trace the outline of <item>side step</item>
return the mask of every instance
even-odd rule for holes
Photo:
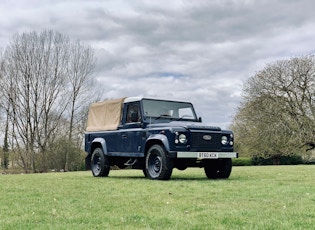
[[[137,163],[138,162],[137,158],[131,158],[125,163],[123,164],[126,166],[131,166]]]

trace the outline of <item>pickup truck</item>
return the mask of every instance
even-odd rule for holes
[[[188,102],[169,100],[154,99],[138,97],[128,97],[98,102],[91,104],[89,111],[85,136],[85,150],[87,154],[85,161],[87,170],[91,170],[94,177],[100,177],[108,176],[113,165],[122,169],[127,168],[138,169],[143,170],[144,176],[151,179],[162,180],[166,180],[170,179],[173,169],[184,170],[189,167],[198,167],[203,168],[208,179],[227,179],[230,175],[232,168],[232,158],[237,158],[238,154],[234,150],[234,139],[233,132],[229,130],[222,130],[221,128],[207,125],[202,123],[202,119],[197,117],[193,105]]]

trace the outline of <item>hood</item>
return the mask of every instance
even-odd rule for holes
[[[220,127],[212,126],[208,124],[199,122],[190,122],[184,121],[186,122],[180,121],[170,121],[172,122],[158,123],[150,124],[146,127],[150,128],[167,127],[182,127],[188,129],[208,130],[217,131],[221,131],[221,129]]]

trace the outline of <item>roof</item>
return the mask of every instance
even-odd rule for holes
[[[142,97],[127,97],[124,99],[124,103],[134,102],[136,101],[140,101],[144,98]]]
[[[140,101],[143,99],[153,100],[166,101],[181,102],[186,102],[190,103],[191,102],[179,100],[178,99],[174,99],[170,100],[171,99],[156,98],[140,97],[127,97],[124,99],[124,103],[126,103]]]

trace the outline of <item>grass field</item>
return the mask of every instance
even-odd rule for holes
[[[88,172],[4,175],[0,175],[0,229],[126,229],[314,229],[315,223],[315,165],[304,166],[270,166],[248,167],[234,167],[231,176],[228,180],[207,180],[202,169],[188,169],[184,171],[174,170],[171,180],[167,181],[154,181],[143,178],[142,171],[132,170],[111,171],[109,178],[95,178]]]

